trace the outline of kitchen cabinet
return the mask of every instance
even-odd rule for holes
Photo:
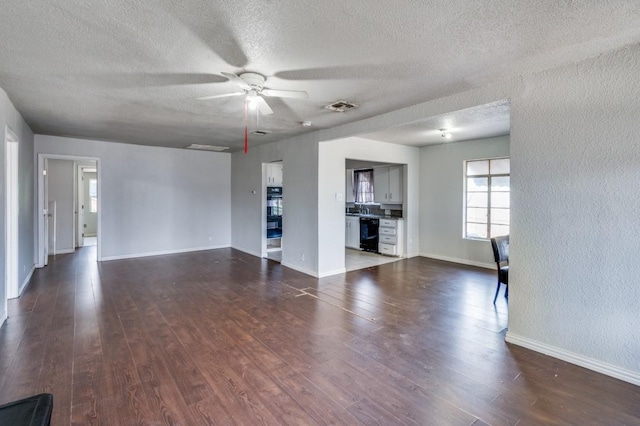
[[[354,170],[352,169],[347,169],[346,172],[346,190],[345,188],[346,193],[345,200],[346,198],[346,203],[354,203],[355,201],[354,190]]]
[[[378,250],[380,254],[402,257],[404,250],[404,221],[401,219],[380,219],[379,226],[379,239]]]
[[[279,187],[283,186],[283,169],[282,162],[278,162],[276,163],[268,163],[266,167],[267,179],[267,187]]]
[[[360,218],[356,216],[346,216],[346,225],[345,229],[346,233],[345,238],[345,246],[349,248],[360,249]]]
[[[385,204],[401,204],[403,201],[403,165],[399,165],[395,166],[374,168],[374,198],[376,203]]]

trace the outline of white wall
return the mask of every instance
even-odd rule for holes
[[[542,350],[548,347],[558,356],[570,357],[574,354],[596,361],[597,368],[631,378],[640,385],[640,303],[640,195],[640,46],[634,46],[590,60],[526,77],[524,89],[511,101],[512,217],[511,247],[509,339]]]
[[[420,253],[424,256],[490,268],[495,268],[490,241],[463,239],[464,177],[464,161],[468,160],[509,156],[509,136],[494,138],[426,146],[420,149],[420,168],[421,172],[420,185]]]
[[[35,213],[34,204],[35,194],[34,190],[33,133],[11,102],[5,92],[0,87],[0,144],[0,175],[2,184],[0,186],[0,233],[2,244],[0,259],[0,325],[4,321],[7,313],[5,307],[6,302],[5,259],[4,246],[6,238],[5,231],[5,213],[6,207],[5,180],[6,176],[5,165],[5,131],[7,126],[19,139],[19,196],[18,265],[18,279],[21,289],[24,288],[33,270],[35,264],[34,237],[35,239],[34,229]]]
[[[203,152],[48,136],[35,135],[35,153],[92,157],[99,158],[99,239],[103,260],[229,246],[231,241],[230,228],[230,154]]]
[[[49,159],[48,164],[47,172],[49,195],[49,202],[56,201],[55,224],[55,254],[73,252],[75,248],[74,235],[74,165],[72,160],[63,160]],[[54,241],[49,241],[49,253],[54,254]]]
[[[511,99],[511,127],[510,142],[512,198],[511,219],[509,326],[508,340],[640,385],[640,341],[637,337],[640,321],[638,312],[640,265],[636,258],[640,252],[640,199],[637,195],[640,184],[640,86],[636,77],[640,74],[640,46],[633,46],[578,63],[539,73],[523,75],[379,116],[287,140],[287,146],[312,145],[317,141],[340,139],[500,100]],[[306,208],[310,217],[311,243],[318,245],[318,223],[311,217],[327,203],[317,206],[312,202]],[[234,158],[234,178],[253,171],[238,153]],[[308,175],[295,176],[308,182],[319,179],[310,168]],[[235,207],[249,208],[257,203],[238,203],[233,206],[234,214],[244,214]],[[238,190],[248,190],[257,179],[254,174]],[[313,184],[299,183],[319,196]],[[258,239],[259,226],[252,223],[253,231]],[[301,228],[305,239],[310,233]]]
[[[407,232],[407,256],[414,256],[418,254],[419,242],[419,161],[420,157],[418,148],[380,142],[357,137],[344,138],[319,143],[318,178],[318,242],[319,246],[318,275],[323,276],[344,272],[345,266],[345,183],[346,158],[352,159],[401,164],[406,164],[407,180],[404,190],[406,195],[404,201],[405,220]],[[342,200],[336,200],[336,194],[342,194]]]
[[[318,211],[317,186],[317,172],[318,152],[317,141],[306,134],[298,138],[250,148],[248,153],[238,152],[232,154],[232,247],[250,253],[256,256],[262,256],[263,216],[264,190],[262,163],[283,160],[283,233],[282,264],[312,275],[317,274],[317,254],[318,246],[317,225]]]

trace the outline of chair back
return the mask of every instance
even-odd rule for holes
[[[491,238],[491,242],[494,255],[494,260],[499,266],[503,263],[508,263],[509,259],[509,236],[504,236]]]

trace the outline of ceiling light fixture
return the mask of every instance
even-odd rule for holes
[[[452,134],[445,128],[441,129],[438,130],[441,132],[442,137],[448,140],[452,138]]]
[[[309,121],[304,121],[301,123],[303,127],[311,127],[312,125],[313,124]]]

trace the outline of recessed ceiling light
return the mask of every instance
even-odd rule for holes
[[[207,145],[197,144],[191,144],[184,147],[186,149],[198,150],[209,151],[216,151],[216,152],[228,150],[229,148],[230,147],[218,146]]]
[[[304,121],[300,124],[302,124],[302,126],[307,127],[311,127],[312,125],[313,124],[309,121]]]
[[[452,134],[446,129],[442,128],[444,129],[439,129],[440,132],[442,137],[448,140],[452,138]]]

